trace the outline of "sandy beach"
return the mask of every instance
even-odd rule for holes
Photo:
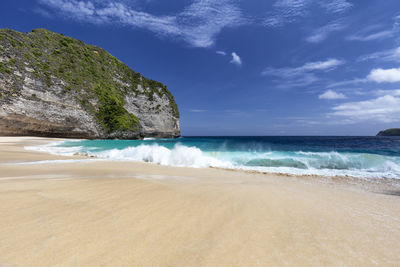
[[[355,179],[329,179],[321,177],[296,177],[214,169],[175,168],[142,163],[102,161],[75,157],[70,158],[25,150],[23,146],[45,144],[55,139],[24,137],[0,137],[0,266],[377,266],[400,266],[400,188],[388,181],[363,182]],[[81,159],[81,161],[63,161],[66,159]],[[64,160],[55,163],[46,160]]]

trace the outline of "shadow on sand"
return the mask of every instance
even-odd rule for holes
[[[382,194],[395,196],[399,196],[400,198],[400,190],[386,190],[381,192],[380,193]]]

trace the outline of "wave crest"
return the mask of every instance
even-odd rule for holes
[[[28,149],[64,155],[72,155],[78,153],[84,153],[90,156],[111,160],[146,162],[171,166],[204,168],[211,167],[238,169],[277,173],[284,173],[298,175],[348,176],[370,178],[391,178],[400,179],[400,157],[382,155],[369,153],[329,152],[276,151],[260,152],[238,151],[232,151],[222,148],[210,151],[204,151],[195,146],[187,146],[177,142],[173,147],[168,147],[155,143],[146,143],[127,147],[120,149],[107,149],[110,145],[105,146],[98,143],[85,144],[81,143],[74,144],[69,143],[54,143],[49,145],[37,147],[25,147]]]
[[[227,167],[225,168],[233,167],[231,163],[220,160],[210,156],[206,156],[201,150],[195,147],[188,147],[183,145],[177,144],[171,149],[156,144],[150,145],[142,145],[144,144],[134,147],[129,147],[121,150],[115,149],[110,150],[98,153],[96,156],[103,158],[106,158],[114,160],[122,160],[139,161],[155,163],[162,165],[178,166],[183,167]]]

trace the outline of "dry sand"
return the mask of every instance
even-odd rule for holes
[[[24,145],[46,143],[51,139],[7,137],[0,137],[0,266],[286,266],[400,266],[400,189],[388,183],[371,183],[310,177],[294,177],[212,169],[173,168],[148,164],[100,161],[31,164],[23,165],[14,163],[25,161],[39,161],[65,158],[46,154],[23,150]]]

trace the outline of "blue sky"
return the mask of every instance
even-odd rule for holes
[[[26,32],[36,28],[46,28],[102,47],[138,72],[149,78],[165,83],[174,95],[181,111],[181,127],[183,135],[374,135],[381,129],[400,126],[400,0],[245,0],[192,0],[188,1],[132,0],[2,0],[0,4],[0,27]]]

